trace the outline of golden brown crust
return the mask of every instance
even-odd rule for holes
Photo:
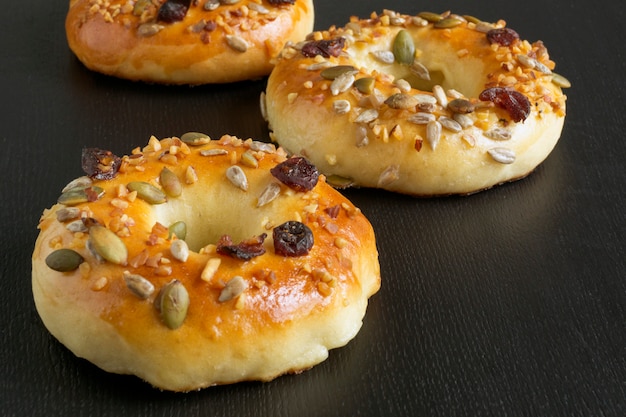
[[[230,4],[219,4],[215,10],[205,10],[204,5],[212,0],[193,2],[182,20],[169,23],[157,20],[158,6],[165,1],[125,0],[72,0],[66,19],[66,33],[69,46],[81,62],[91,69],[105,74],[133,80],[169,84],[193,84],[224,83],[257,78],[269,74],[272,67],[270,61],[280,50],[286,41],[300,41],[312,30],[314,14],[312,0],[296,0],[294,4],[285,3],[274,6],[266,0],[243,0]],[[247,46],[243,49],[236,45],[242,41]]]
[[[161,389],[183,391],[245,380],[269,380],[283,373],[302,371],[326,359],[329,349],[344,345],[358,333],[369,297],[377,291],[381,282],[373,229],[359,209],[325,183],[323,175],[314,190],[299,193],[281,184],[279,196],[258,208],[258,198],[269,183],[279,183],[268,170],[285,159],[285,152],[254,148],[254,142],[227,136],[199,147],[189,147],[177,138],[152,139],[146,147],[122,158],[121,169],[114,179],[94,181],[91,186],[103,188],[104,194],[95,201],[71,205],[74,215],[67,215],[69,205],[59,203],[44,212],[39,225],[40,232],[33,255],[33,292],[38,312],[49,331],[78,356],[83,357],[110,372],[135,374]],[[314,244],[308,255],[287,257],[275,254],[271,229],[288,220],[300,221],[312,229]],[[167,327],[157,308],[159,291],[175,278],[187,289],[190,301],[187,314],[181,326],[174,330]],[[158,181],[162,168],[168,167],[184,185],[181,197],[168,197],[167,203],[150,205],[127,187],[130,181],[146,181],[163,190]],[[263,245],[267,253],[246,261],[215,252],[217,241],[226,233],[236,243],[264,233],[269,234]],[[119,265],[99,258],[100,253],[87,243],[100,225],[116,234],[128,251]],[[72,249],[85,259],[68,272],[52,270],[45,259],[58,249]],[[168,225],[181,220],[187,223],[189,256],[184,262],[172,248],[175,237],[168,237]],[[144,277],[155,289],[142,299],[125,283],[128,274]],[[245,192],[225,177],[225,171],[234,164],[242,168],[249,183]],[[242,294],[220,300],[227,283],[239,275],[247,286]],[[225,154],[202,156],[211,148]],[[251,154],[258,163],[256,168],[249,166]]]
[[[554,66],[543,43],[516,39],[509,45],[489,41],[487,34],[490,30],[506,28],[503,21],[492,24],[451,14],[411,16],[386,11],[363,21],[353,17],[346,26],[313,33],[305,42],[287,45],[277,59],[276,66],[269,78],[264,102],[266,115],[274,140],[291,152],[307,156],[331,179],[338,176],[340,182],[369,187],[376,187],[417,196],[468,194],[525,176],[547,157],[559,139],[565,116],[565,96],[560,90],[568,81],[551,71]],[[523,120],[518,111],[503,108],[493,100],[480,98],[483,91],[495,87],[522,93],[529,105],[527,117]],[[401,31],[410,38],[415,47],[414,63],[400,63],[392,51]],[[311,55],[311,46],[335,39],[345,39],[345,45],[335,56]],[[354,67],[353,79],[341,84],[327,68],[341,65]],[[453,103],[471,104],[470,109],[455,107],[451,103],[456,99],[464,100]],[[433,23],[436,19],[446,19],[439,24]],[[441,95],[434,93],[441,85]]]

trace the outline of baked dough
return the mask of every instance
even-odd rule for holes
[[[354,17],[344,27],[315,32],[302,42],[287,44],[277,59],[261,103],[275,141],[291,153],[307,156],[328,178],[329,183],[374,187],[417,196],[469,194],[526,176],[549,155],[559,139],[564,122],[566,97],[560,88],[569,86],[568,80],[553,72],[554,66],[542,41],[533,43],[523,40],[502,21],[487,23],[469,16],[427,13],[411,16],[387,10],[363,20]]]
[[[83,166],[88,175],[71,182],[60,195],[59,202],[43,213],[33,255],[32,289],[37,310],[49,331],[75,354],[110,372],[135,375],[163,390],[184,391],[247,380],[270,380],[282,374],[303,371],[326,359],[329,349],[345,345],[360,329],[368,300],[380,287],[379,267],[374,231],[362,212],[326,183],[305,159],[286,159],[286,153],[270,144],[226,136],[210,142],[204,135],[188,134],[182,136],[197,145],[191,146],[179,138],[150,139],[148,145],[120,158],[104,150],[88,149],[83,152]]]
[[[71,0],[65,26],[69,46],[81,62],[91,70],[126,79],[168,84],[192,84],[224,83],[257,78],[268,75],[272,67],[270,59],[278,53],[286,41],[301,41],[313,28],[314,12],[312,0],[81,0]]]

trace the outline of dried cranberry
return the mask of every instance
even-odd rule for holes
[[[162,4],[158,11],[157,20],[161,22],[170,23],[183,20],[189,8],[190,4],[190,0],[168,0]]]
[[[518,40],[519,40],[519,34],[515,30],[508,28],[498,28],[487,31],[487,38],[490,44],[497,43],[503,46],[509,46]]]
[[[276,6],[278,5],[289,4],[294,4],[295,0],[268,0],[269,3]]]
[[[115,155],[111,152],[107,150],[103,150],[96,148],[84,148],[82,151],[81,166],[85,173],[91,178],[99,180],[106,180],[114,178],[116,176],[121,164],[121,158]]]
[[[517,122],[525,120],[529,116],[531,107],[530,101],[528,99],[525,95],[509,88],[499,87],[492,87],[494,88],[489,88],[480,93],[479,99],[485,101],[490,101],[507,111],[513,121]]]
[[[331,56],[336,57],[340,54],[343,49],[345,43],[345,39],[341,37],[329,40],[325,40],[313,41],[306,43],[302,48],[302,54],[306,57],[314,57],[318,55],[322,55],[323,57],[328,58]]]
[[[273,229],[274,250],[279,255],[292,257],[301,256],[308,254],[314,243],[314,239],[311,229],[303,223],[296,221],[288,221]]]
[[[310,163],[303,157],[292,157],[273,167],[270,171],[273,176],[289,187],[297,191],[309,191],[315,187],[319,178],[319,173],[316,167]]]
[[[233,257],[242,260],[249,260],[254,257],[262,255],[266,252],[265,248],[263,247],[263,243],[268,234],[264,233],[260,235],[243,241],[236,245],[233,244],[230,236],[226,235],[221,237],[217,244],[217,252],[221,254]]]

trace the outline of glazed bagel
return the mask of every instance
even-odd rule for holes
[[[426,196],[473,193],[501,183],[524,177],[546,158],[558,141],[564,123],[566,98],[561,89],[570,85],[566,79],[552,71],[555,65],[541,41],[533,43],[523,40],[503,22],[487,23],[469,16],[427,13],[411,16],[386,11],[363,21],[353,17],[346,26],[312,33],[304,42],[287,44],[277,59],[261,101],[261,107],[272,131],[272,139],[290,152],[306,156],[326,175],[329,183],[374,187],[417,196]]]
[[[83,167],[88,174],[69,183],[56,204],[43,213],[33,255],[32,289],[37,310],[48,330],[78,357],[85,358],[108,372],[136,375],[162,390],[185,391],[246,380],[271,380],[281,374],[304,371],[327,358],[328,350],[345,345],[360,329],[369,297],[379,290],[380,280],[376,244],[372,227],[360,210],[330,186],[304,158],[286,158],[285,152],[269,144],[227,136],[211,141],[202,134],[185,134],[182,138],[150,139],[147,146],[121,158],[100,149],[83,150]]]
[[[70,48],[82,63],[91,70],[126,79],[165,84],[194,84],[224,83],[257,78],[269,74],[272,67],[270,61],[280,50],[286,41],[301,41],[313,28],[314,14],[312,0],[71,0],[65,24],[67,38]]]

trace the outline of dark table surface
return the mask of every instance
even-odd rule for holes
[[[361,332],[348,346],[332,351],[328,360],[302,375],[281,377],[270,383],[244,383],[185,394],[162,393],[131,376],[110,375],[74,356],[47,333],[36,312],[31,294],[31,256],[41,212],[55,201],[61,187],[80,174],[80,149],[94,145],[122,154],[146,143],[150,135],[165,137],[195,130],[217,137],[225,133],[268,141],[268,130],[258,110],[258,99],[266,80],[194,88],[153,86],[105,77],[86,70],[68,50],[63,25],[67,0],[6,2],[0,9],[2,57],[0,62],[2,170],[1,192],[0,363],[0,415],[14,416],[483,416],[626,416],[626,210],[625,175],[626,139],[625,50],[623,43],[624,3],[611,0],[550,2],[543,0],[485,2],[454,0],[433,2],[409,0],[316,1],[316,29],[347,22],[350,15],[365,17],[384,8],[410,13],[451,10],[493,21],[503,18],[527,40],[544,40],[560,73],[569,78],[574,87],[568,90],[568,113],[561,141],[547,160],[529,178],[468,197],[417,199],[374,190],[349,190],[345,192],[369,217],[377,233],[383,283],[381,291],[372,298]]]

